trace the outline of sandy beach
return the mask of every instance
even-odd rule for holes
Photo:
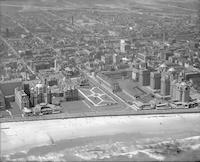
[[[106,117],[85,118],[57,120],[33,121],[17,122],[1,123],[1,157],[12,153],[13,154],[20,151],[24,151],[26,152],[35,147],[48,146],[63,140],[69,140],[92,137],[109,136],[114,136],[120,134],[131,134],[132,136],[140,134],[147,139],[151,139],[153,137],[159,137],[162,139],[173,139],[194,137],[198,138],[200,134],[200,114],[184,114],[178,115],[173,114],[169,115],[156,115],[140,116]]]

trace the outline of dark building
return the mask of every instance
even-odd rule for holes
[[[167,51],[163,52],[161,59],[165,60],[169,60],[170,57],[174,55],[172,51]]]
[[[22,86],[22,88],[29,98],[30,98],[30,88],[28,83],[23,83]]]
[[[35,103],[35,95],[34,88],[31,88],[30,93],[30,107],[34,107],[37,103]]]
[[[167,75],[163,74],[161,80],[161,94],[162,96],[166,96],[170,95],[170,77]]]
[[[73,87],[65,87],[64,90],[64,99],[67,101],[71,101],[78,100],[79,99],[78,90],[76,87],[72,86]]]
[[[151,72],[150,77],[151,77],[150,81],[150,85],[152,89],[160,89],[161,87],[161,73],[157,72]]]
[[[182,102],[185,102],[186,103],[190,101],[190,89],[189,85],[188,85],[184,82],[182,82],[181,85],[183,93],[182,94]]]
[[[141,69],[139,72],[139,82],[141,86],[146,86],[150,85],[150,71],[147,69]]]
[[[44,61],[43,62],[33,63],[32,64],[32,68],[35,72],[39,72],[39,70],[51,69],[50,68],[52,67],[50,62]]]
[[[34,93],[34,98],[33,96],[34,102],[33,101],[34,105],[33,107],[37,105],[38,103],[38,97],[37,93]]]
[[[51,104],[52,104],[52,95],[50,87],[47,87],[46,99],[46,103]]]
[[[45,98],[44,93],[40,93],[37,95],[38,103],[38,104],[43,103],[45,103]]]
[[[3,94],[1,90],[0,91],[0,110],[5,109],[6,105],[5,104],[5,99]]]
[[[89,84],[89,80],[87,78],[83,77],[81,77],[79,81],[78,79],[79,85],[79,86],[83,87],[87,87],[91,84]]]
[[[47,81],[47,85],[50,86],[58,85],[58,80],[56,79],[52,79]]]
[[[42,103],[46,103],[51,104],[52,102],[52,93],[50,87],[47,87],[46,89],[45,85],[44,85],[40,83],[39,82],[36,86],[31,88],[30,91],[30,106],[33,107],[37,105],[38,104]]]

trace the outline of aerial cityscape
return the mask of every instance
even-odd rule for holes
[[[128,161],[196,161],[200,160],[198,153],[200,149],[200,19],[200,0],[195,0],[0,0],[0,87],[1,157],[1,161]],[[49,145],[47,153],[43,147]]]

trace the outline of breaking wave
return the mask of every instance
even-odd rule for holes
[[[109,160],[115,158],[116,161],[119,157],[123,157],[127,159],[137,159],[145,156],[147,160],[155,160],[159,161],[168,160],[175,157],[176,161],[179,156],[182,157],[185,153],[187,156],[189,152],[194,153],[197,149],[199,153],[200,147],[200,136],[195,136],[187,138],[179,139],[170,139],[161,142],[151,141],[151,143],[145,144],[130,142],[115,142],[98,144],[94,143],[64,149],[58,152],[50,152],[44,155],[28,155],[28,153],[26,157],[13,158],[9,156],[4,157],[4,160],[11,161],[67,161],[66,156],[70,154],[72,156],[77,160],[77,159],[81,161],[84,160],[88,161],[103,160]],[[199,156],[195,158],[200,158]],[[184,159],[186,158],[188,157],[184,157]]]
[[[84,147],[78,147],[73,149],[74,155],[78,157],[83,160],[96,160],[109,159],[113,157],[125,156],[125,157],[129,158],[133,158],[138,156],[142,154],[147,156],[151,159],[157,160],[159,161],[166,160],[166,158],[173,156],[177,156],[186,152],[200,149],[200,136],[196,136],[194,137],[179,139],[175,140],[173,139],[161,142],[151,144],[139,145],[132,144],[120,142],[116,142],[112,144],[104,144],[96,146],[92,145],[88,145]]]

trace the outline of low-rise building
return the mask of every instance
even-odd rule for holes
[[[75,86],[68,86],[64,88],[64,99],[67,101],[71,101],[78,100],[79,99],[79,95],[78,90]]]

